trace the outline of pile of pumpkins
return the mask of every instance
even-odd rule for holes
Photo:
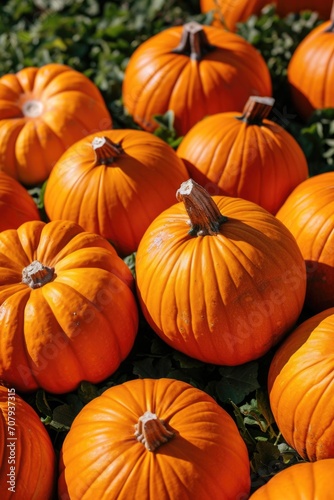
[[[234,32],[232,24],[243,18],[242,1],[225,3],[241,7],[230,20],[222,0],[214,4],[222,10],[211,27],[192,22],[165,30],[140,45],[130,60],[124,77],[123,105],[142,129],[116,129],[100,91],[86,76],[65,65],[53,63],[37,68],[31,67],[0,77],[0,318],[0,486],[2,498],[67,499],[155,499],[230,500],[250,498],[251,483],[248,451],[231,416],[206,393],[177,379],[138,379],[112,387],[86,405],[76,418],[63,444],[58,464],[48,433],[33,409],[20,396],[41,388],[56,395],[74,391],[83,380],[98,384],[113,374],[130,352],[138,333],[140,313],[158,336],[175,349],[202,362],[233,366],[256,360],[275,347],[267,380],[272,413],[285,440],[304,461],[281,472],[253,494],[251,498],[287,498],[328,499],[334,467],[334,378],[333,357],[334,313],[334,171],[309,178],[306,156],[294,138],[269,115],[275,103],[269,71],[260,53]],[[294,53],[288,73],[292,98],[303,121],[314,109],[334,106],[330,47],[334,44],[333,21],[328,20],[311,33]],[[176,130],[183,138],[176,151],[153,133],[157,126],[154,116],[170,110],[174,113]],[[44,183],[44,220],[27,188]],[[302,8],[324,8],[322,14],[329,17],[331,2],[304,2]],[[135,277],[125,263],[124,257],[136,251]],[[253,14],[264,2],[246,2]],[[321,47],[323,60],[320,66],[316,52]],[[304,309],[310,313],[308,319],[300,321]],[[218,24],[225,15],[228,29]],[[202,2],[203,11],[210,9],[210,2]],[[282,13],[287,2],[276,2]]]

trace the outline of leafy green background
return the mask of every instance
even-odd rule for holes
[[[137,127],[124,112],[121,97],[122,80],[129,58],[138,45],[151,36],[172,25],[179,25],[191,20],[209,24],[212,19],[211,14],[201,14],[198,0],[134,0],[111,2],[92,0],[34,0],[11,0],[2,3],[0,21],[0,76],[30,66],[39,66],[52,62],[65,63],[87,75],[98,86],[113,117],[115,128]],[[258,361],[232,368],[201,363],[175,351],[164,344],[150,329],[142,317],[139,333],[133,350],[114,375],[97,386],[85,382],[73,393],[56,397],[41,390],[24,398],[36,409],[51,435],[57,453],[74,417],[86,403],[109,387],[137,377],[170,377],[186,381],[207,392],[233,416],[248,446],[252,465],[252,489],[254,490],[283,468],[302,459],[284,443],[271,414],[265,389],[268,369],[272,355],[271,351]],[[268,5],[259,16],[253,16],[245,23],[238,25],[238,33],[256,47],[265,58],[272,76],[275,104],[270,117],[288,130],[301,145],[307,158],[311,175],[334,169],[334,109],[316,111],[307,124],[300,122],[289,98],[286,75],[287,65],[296,47],[309,31],[321,22],[315,13],[292,14],[283,19],[277,16],[273,7]],[[160,126],[156,133],[174,147],[181,141],[174,132],[172,112],[158,118]],[[42,194],[39,186],[31,193],[37,197],[42,211]],[[125,260],[133,271],[135,254]]]

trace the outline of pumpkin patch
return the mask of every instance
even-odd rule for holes
[[[334,169],[334,112],[326,85],[330,83],[331,1],[264,2],[184,0],[57,1],[3,2],[0,21],[0,499],[68,500],[175,499],[245,500],[249,498],[327,498],[333,470],[331,359],[333,329],[332,278],[332,176]]]

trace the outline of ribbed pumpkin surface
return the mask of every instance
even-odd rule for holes
[[[305,260],[307,272],[307,289],[305,303],[310,310],[317,312],[334,306],[334,254],[333,250],[334,242],[334,172],[328,172],[307,179],[303,182],[291,193],[275,216],[290,230],[294,236]]]
[[[56,469],[56,459],[51,439],[39,417],[29,405],[11,388],[9,393],[6,387],[0,386],[0,482],[1,500],[27,499],[32,500],[51,500],[54,496]]]
[[[273,477],[263,486],[250,496],[249,500],[282,500],[282,494],[285,500],[331,500],[333,496],[332,482],[334,466],[334,459],[327,459],[312,463],[303,463],[295,464],[280,472]]]
[[[270,368],[268,379],[269,396],[272,411],[278,426],[285,440],[304,458],[311,461],[320,460],[326,458],[334,458],[334,400],[333,396],[334,386],[334,307],[312,317],[304,322],[290,334],[280,347],[273,359]]]
[[[221,214],[227,217],[227,221],[223,222],[218,233],[213,235],[191,236],[188,232],[188,216],[182,202],[161,213],[150,226],[141,241],[136,258],[136,281],[140,303],[147,320],[159,336],[173,347],[195,358],[212,363],[232,365],[241,364],[262,355],[284,335],[297,319],[302,309],[305,295],[306,277],[303,259],[294,238],[276,218],[257,205],[245,200],[230,197],[218,196],[213,198]]]
[[[59,498],[75,500],[127,500],[131,499],[142,500],[231,500],[248,498],[250,483],[249,461],[246,447],[232,418],[207,394],[183,382],[171,379],[141,379],[127,382],[106,390],[103,394],[86,405],[76,418],[63,444],[60,463]],[[152,411],[175,436],[154,451],[148,451],[144,445],[136,440],[134,432],[139,419],[147,411]]]
[[[174,126],[179,136],[185,134],[193,125],[206,116],[225,111],[241,111],[249,95],[271,95],[272,89],[270,73],[262,55],[242,37],[219,28],[198,25],[194,23],[189,27],[189,36],[195,35],[194,51],[189,51],[189,43],[185,43],[185,50],[179,53],[175,52],[181,41],[186,25],[169,28],[152,37],[140,45],[131,56],[125,74],[122,92],[125,107],[139,125],[150,132],[158,126],[153,116],[172,110],[175,116]],[[201,41],[205,36],[205,41]]]

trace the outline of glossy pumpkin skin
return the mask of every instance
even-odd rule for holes
[[[275,354],[270,367],[268,378],[268,387],[271,409],[277,424],[285,440],[306,460],[313,461],[329,458],[334,458],[334,402],[333,398],[334,384],[333,380],[334,368],[334,350],[333,346],[334,324],[334,308],[330,308],[309,318],[300,325],[288,336]]]
[[[75,142],[91,133],[111,127],[112,122],[111,117],[100,92],[93,82],[84,75],[65,65],[54,63],[39,67],[27,67],[15,74],[6,74],[0,78],[0,168],[25,185],[34,185],[45,181],[55,163],[64,151]]]
[[[32,221],[22,225],[16,230],[7,230],[0,234],[0,379],[20,391],[32,391],[40,387],[52,393],[64,393],[75,389],[83,379],[97,384],[113,373],[128,354],[133,344],[137,329],[138,315],[136,303],[132,290],[133,280],[130,270],[107,241],[100,236],[86,232],[77,224],[67,221],[44,222]],[[29,276],[37,281],[41,274],[47,274],[51,280],[39,287],[33,288],[23,281],[23,271],[35,260],[54,270],[54,274],[44,270]]]
[[[303,10],[309,10],[316,11],[321,19],[328,19],[331,11],[332,0],[321,0],[321,2],[314,0],[251,0],[200,0],[200,7],[202,12],[214,11],[214,16],[213,25],[222,27],[223,26],[232,31],[235,31],[239,22],[245,22],[252,15],[259,15],[264,7],[269,4],[275,4],[277,13],[281,18],[292,12],[299,12]]]
[[[283,491],[285,500],[323,500],[332,498],[333,492],[332,483],[334,464],[334,459],[326,459],[314,463],[306,462],[295,464],[279,472],[249,497],[249,500],[281,500]]]
[[[31,406],[26,403],[12,388],[8,389],[0,385],[0,487],[2,500],[12,500],[24,498],[35,500],[51,500],[55,489],[56,469],[56,458],[50,437],[40,419]],[[10,488],[14,488],[13,492]]]
[[[186,134],[177,150],[177,154],[184,161],[190,176],[197,182],[203,186],[213,195],[225,195],[243,198],[258,204],[274,215],[294,188],[308,177],[308,166],[304,153],[295,139],[278,124],[266,118],[259,123],[254,123],[243,120],[243,112],[226,112],[206,117],[198,123]]]
[[[334,255],[333,251],[334,239],[333,233],[334,225],[334,172],[327,172],[310,178],[300,184],[289,196],[275,216],[287,227],[294,236],[305,260],[307,272],[307,288],[305,304],[312,312],[319,312],[330,307],[334,307]]]
[[[175,115],[174,126],[179,136],[184,135],[191,127],[205,116],[227,111],[241,111],[250,94],[271,95],[272,89],[270,74],[264,59],[256,49],[240,36],[212,26],[201,26],[208,43],[215,46],[215,50],[210,50],[199,60],[184,54],[177,54],[173,52],[180,43],[185,26],[169,28],[145,41],[133,53],[126,68],[122,92],[125,107],[134,120],[143,128],[151,132],[156,129],[157,125],[152,115],[161,115],[172,109]]]
[[[175,193],[181,182],[188,178],[188,173],[182,161],[167,143],[147,132],[137,130],[117,129],[90,135],[69,148],[56,164],[48,180],[44,198],[45,209],[50,220],[65,219],[72,220],[80,225],[87,231],[95,232],[110,240],[120,254],[127,255],[135,251],[144,232],[158,214],[175,203]],[[117,144],[121,144],[122,152],[116,153],[110,164],[101,163],[96,154],[103,156],[109,154],[109,150],[104,154],[104,146],[95,151],[92,145],[94,139],[105,137]]]
[[[315,110],[325,108],[330,108],[334,107],[334,98],[333,94],[334,80],[334,72],[332,63],[334,43],[334,35],[333,21],[327,21],[312,30],[301,42],[296,49],[292,56],[287,69],[287,76],[290,89],[291,97],[293,104],[299,115],[303,120],[307,120]]]
[[[86,405],[75,419],[62,447],[60,462],[60,475],[58,485],[59,499],[83,500],[90,499],[126,500],[130,499],[143,500],[159,499],[164,500],[231,500],[248,498],[250,483],[249,458],[246,447],[232,418],[207,394],[182,381],[163,379],[137,379],[108,389],[101,395]],[[174,437],[154,451],[148,451],[142,443],[135,440],[134,431],[138,420],[147,410],[155,413],[165,424],[168,429],[175,433]]]
[[[298,318],[303,306],[306,282],[305,265],[299,249],[292,235],[276,218],[254,203],[241,199],[222,196],[212,196],[221,213],[227,217],[218,234],[193,237],[188,232],[188,216],[182,202],[178,203],[158,216],[145,233],[139,246],[136,258],[136,280],[140,304],[146,319],[154,330],[166,343],[188,355],[205,362],[227,365],[238,365],[260,357],[285,335]]]
[[[39,212],[35,203],[32,197],[22,185],[12,177],[0,170],[0,211],[1,215],[0,222],[0,232],[9,229],[17,229],[22,224],[31,220],[40,220]]]

